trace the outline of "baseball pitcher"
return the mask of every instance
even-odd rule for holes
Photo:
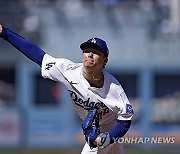
[[[41,68],[42,76],[50,79],[64,84],[69,92],[73,105],[79,116],[82,120],[82,128],[86,141],[83,149],[82,150],[82,154],[122,154],[124,153],[122,144],[116,142],[119,138],[124,136],[127,132],[130,127],[133,114],[133,110],[131,105],[123,89],[120,84],[110,73],[105,70],[105,66],[108,61],[109,51],[107,45],[105,41],[99,38],[92,38],[85,42],[84,42],[79,46],[82,51],[82,63],[75,63],[69,60],[62,58],[55,58],[49,55],[36,45],[24,38],[9,30],[1,25],[0,26],[0,37],[7,41],[11,44],[27,57],[31,60],[38,64]]]

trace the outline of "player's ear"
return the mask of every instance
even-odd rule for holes
[[[105,66],[108,61],[108,57],[104,57],[103,61],[104,59],[104,69],[105,67]]]
[[[104,59],[104,63],[105,65],[108,61],[108,57],[105,57]]]

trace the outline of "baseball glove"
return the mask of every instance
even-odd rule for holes
[[[99,122],[99,116],[98,109],[90,109],[88,112],[87,116],[85,118],[82,123],[82,126],[83,132],[85,136],[85,138],[87,142],[91,148],[95,148],[98,146],[93,143],[93,142],[97,137],[100,133]]]

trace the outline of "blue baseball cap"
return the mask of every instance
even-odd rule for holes
[[[105,55],[107,58],[109,54],[109,51],[107,45],[105,41],[99,38],[92,38],[90,39],[86,42],[82,43],[80,46],[81,50],[83,50],[87,48],[92,48],[90,47],[100,49]]]

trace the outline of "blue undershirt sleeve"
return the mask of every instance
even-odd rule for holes
[[[109,132],[110,140],[110,144],[115,142],[118,138],[122,137],[126,134],[129,129],[131,124],[131,120],[117,120],[117,123],[113,129]]]
[[[40,66],[41,66],[43,58],[43,57],[45,54],[45,52],[40,48],[36,45],[34,44],[30,41],[13,32],[9,30],[4,27],[2,29],[1,35],[0,35],[2,38],[6,40],[17,49],[27,57],[31,60],[38,64]]]

